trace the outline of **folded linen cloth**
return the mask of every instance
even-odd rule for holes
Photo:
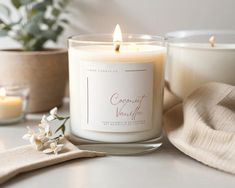
[[[171,103],[165,106],[164,123],[164,127],[170,141],[173,145],[184,153],[201,162],[212,167],[231,173],[235,174],[235,86],[218,83],[209,83],[197,89],[181,103],[177,103],[178,99],[173,100],[174,96],[167,90],[168,99],[165,94],[165,102]],[[171,102],[168,101],[170,97]],[[171,109],[170,106],[174,106]]]
[[[37,151],[32,145],[28,145],[19,147],[1,152],[0,153],[0,163],[1,161],[0,170],[0,184],[1,184],[20,173],[26,172],[41,168],[60,163],[74,159],[80,158],[93,157],[104,156],[105,154],[103,153],[95,152],[80,150],[74,145],[70,142],[66,140],[64,144],[65,144],[63,150],[58,155],[50,154],[52,155],[45,154],[41,151]]]

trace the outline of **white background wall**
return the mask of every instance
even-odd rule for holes
[[[121,25],[123,32],[151,34],[163,34],[170,31],[186,29],[235,29],[235,0],[72,0],[70,7],[71,14],[70,17],[71,24],[60,40],[60,46],[66,46],[66,40],[67,36],[81,33],[112,32],[117,22]],[[18,46],[9,39],[0,39],[0,48],[13,47]],[[0,0],[1,3],[8,3],[9,0]]]

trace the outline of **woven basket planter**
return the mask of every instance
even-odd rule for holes
[[[11,84],[27,84],[30,88],[30,94],[29,101],[28,112],[33,113],[47,111],[52,108],[56,106],[60,106],[62,102],[65,92],[66,84],[68,80],[68,57],[66,49],[48,49],[44,51],[28,52],[29,51],[12,50],[0,50],[0,85]]]

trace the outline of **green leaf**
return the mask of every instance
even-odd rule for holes
[[[3,37],[8,35],[8,32],[5,30],[0,30],[0,37]]]
[[[39,36],[37,37],[31,37],[30,39],[23,41],[23,44],[24,50],[29,51],[39,51],[43,49],[43,46],[46,41],[47,40]]]
[[[38,24],[35,22],[31,21],[31,22],[26,23],[24,27],[25,32],[29,33],[30,34],[35,36],[39,34],[40,34],[40,29],[39,24]]]
[[[17,9],[22,5],[20,0],[11,0],[11,1],[15,8],[17,8]]]
[[[38,51],[43,49],[44,44],[47,40],[45,38],[39,37],[41,38],[38,38],[37,42],[33,47],[32,49],[35,51]]]
[[[53,42],[57,42],[57,39],[58,37],[63,31],[64,30],[62,26],[58,26],[55,30],[48,30],[43,32],[43,36],[49,40],[52,40]],[[58,120],[64,120],[64,118],[62,117],[57,117]]]
[[[64,8],[66,5],[63,1],[59,1],[58,4],[60,8]]]
[[[11,30],[11,25],[5,24],[3,21],[2,23],[0,19],[0,30],[2,30],[6,31],[6,32]]]
[[[23,41],[23,43],[27,43],[27,41],[29,41],[32,37],[27,31],[26,32],[24,28],[23,28],[21,29],[17,32],[16,33],[16,37],[15,35],[16,40],[17,40],[22,43]]]
[[[70,1],[71,0],[62,0],[62,1],[65,7],[66,6],[67,6]]]
[[[61,15],[65,13],[65,8],[70,0],[11,0],[13,6],[21,11],[23,19],[16,22],[8,23],[4,23],[4,20],[0,21],[0,32],[4,35],[13,28],[18,28],[14,37],[14,39],[21,43],[24,50],[41,50],[46,42],[50,40],[56,42],[59,35],[61,35],[64,29],[63,27],[68,23],[68,20],[62,16]],[[66,129],[64,125],[59,128],[62,132]],[[2,12],[0,6],[0,13]],[[24,23],[21,21],[24,20]]]
[[[59,35],[63,32],[64,28],[62,26],[58,26],[55,32],[56,32],[57,35]]]
[[[61,19],[61,22],[68,24],[69,24],[69,21],[66,19]]]
[[[56,20],[52,19],[44,18],[43,21],[44,24],[48,25],[48,27],[52,27],[56,22]]]
[[[55,133],[57,133],[60,129],[64,134],[65,129],[65,125],[63,124],[57,129],[56,129]]]
[[[61,129],[63,134],[65,133],[65,127],[64,125]]]
[[[21,5],[25,5],[29,4],[33,2],[33,0],[20,0],[21,4]]]
[[[46,0],[45,3],[47,5],[52,5],[53,4],[53,0]]]
[[[28,10],[27,15],[28,18],[32,18],[34,15],[38,13],[38,10],[34,9],[30,9],[32,10]]]
[[[61,127],[60,127],[56,129],[55,133],[58,133],[56,132],[60,131]]]
[[[0,17],[0,28],[4,27],[6,24]]]
[[[36,23],[39,24],[39,22],[42,22],[44,17],[44,12],[40,12],[36,14],[31,17],[31,21]]]
[[[0,4],[0,12],[3,16],[7,17],[11,17],[10,16],[11,13],[9,8],[3,4]]]
[[[31,48],[31,49],[35,47],[38,41],[36,38],[31,38],[33,39],[29,40],[28,44],[26,45]]]
[[[33,11],[40,12],[45,12],[47,8],[46,4],[44,2],[40,2],[40,3],[35,4],[32,8]]]
[[[58,3],[59,7],[64,9],[68,4],[70,0],[60,0]]]
[[[56,41],[57,37],[56,33],[55,32],[51,30],[46,30],[48,31],[44,31],[42,34],[43,37],[49,40],[51,39],[52,41]]]
[[[54,15],[56,17],[60,15],[61,11],[59,9],[55,8],[53,8],[52,11],[52,15]]]
[[[33,2],[33,0],[11,0],[11,1],[15,8],[17,8],[17,9],[24,5],[27,5]]]

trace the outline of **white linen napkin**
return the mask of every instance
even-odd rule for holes
[[[103,153],[88,151],[80,150],[74,145],[70,142],[66,140],[64,144],[65,144],[63,149],[62,152],[57,155],[51,154],[52,155],[45,154],[41,151],[37,151],[32,145],[28,145],[15,148],[7,150],[0,152],[0,163],[1,161],[0,170],[0,184],[4,183],[5,182],[18,174],[26,172],[45,167],[60,163],[74,159],[92,157],[97,157],[106,155]]]

